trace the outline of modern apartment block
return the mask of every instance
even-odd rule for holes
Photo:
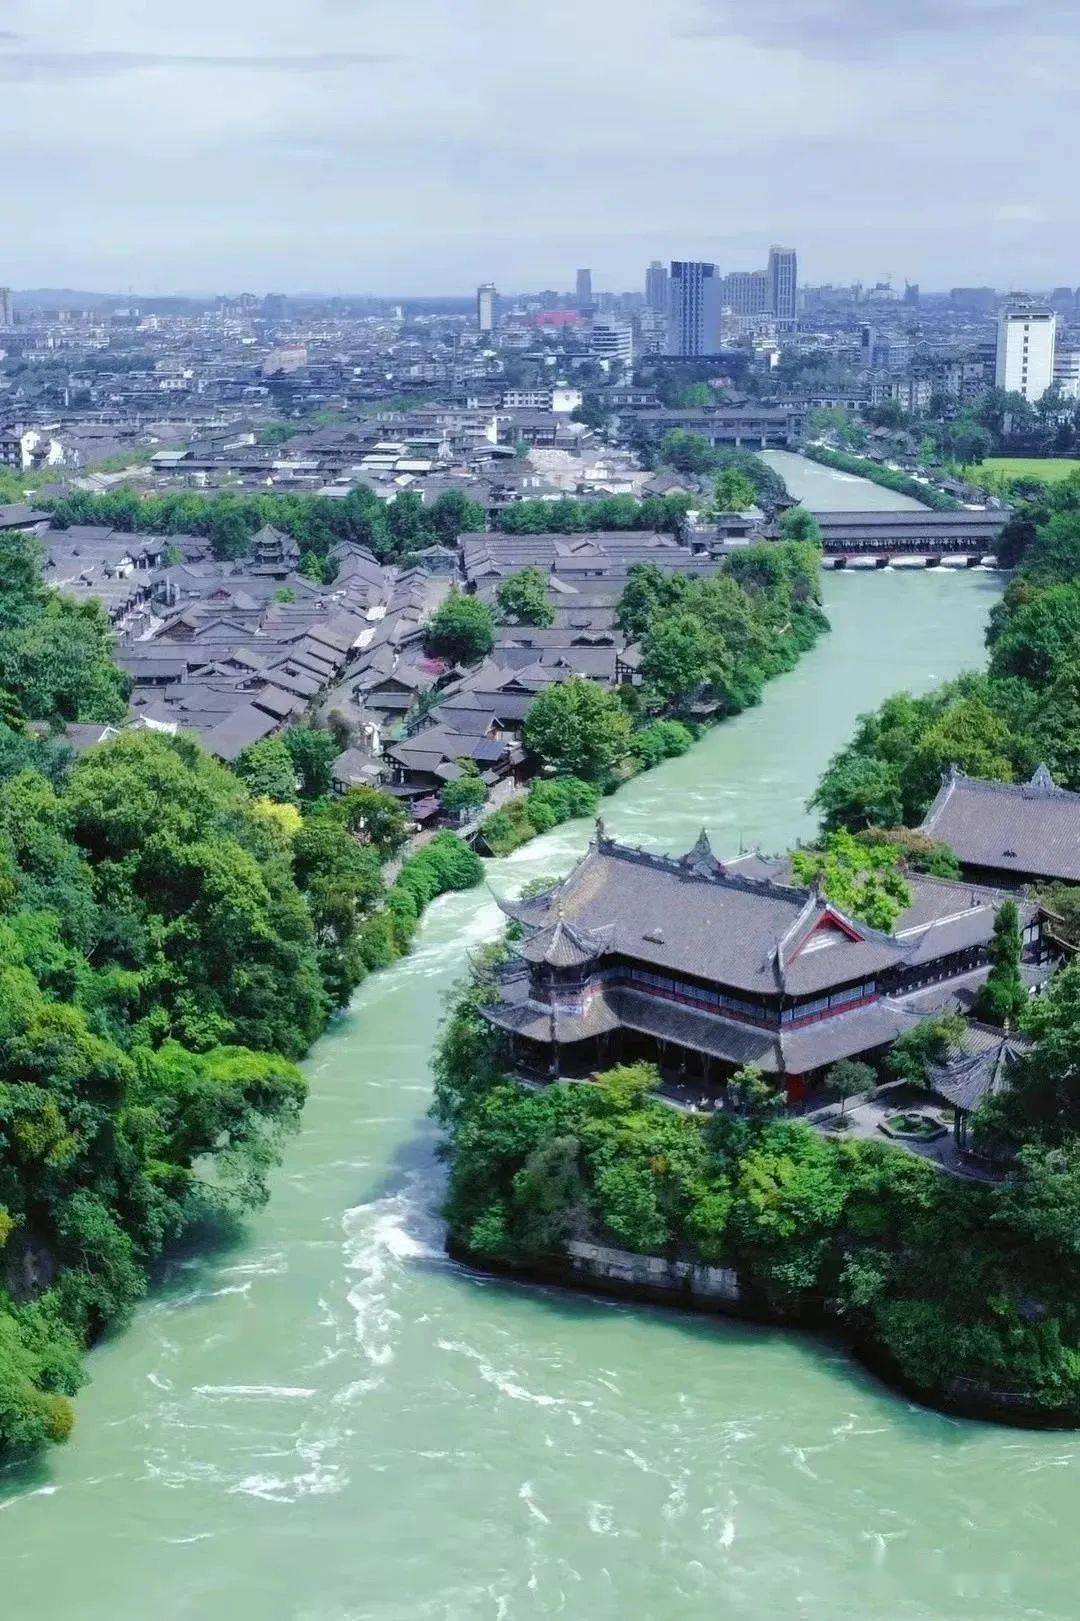
[[[1056,316],[1049,306],[1027,300],[1008,300],[999,313],[996,351],[995,384],[1000,389],[1019,393],[1030,403],[1037,401],[1053,383],[1054,373]]]
[[[668,307],[669,289],[669,275],[666,266],[660,261],[652,261],[646,271],[645,280],[645,301],[648,309],[666,315]]]
[[[715,264],[698,261],[672,261],[670,268],[670,295],[667,351],[669,355],[691,357],[716,353],[720,344],[720,320],[722,305],[721,279]]]
[[[1075,401],[1080,400],[1080,348],[1068,348],[1056,347],[1055,351],[1053,377],[1054,383],[1063,397]]]
[[[779,323],[794,324],[796,318],[797,296],[797,255],[795,249],[774,245],[770,248],[767,271],[769,290],[769,307]]]
[[[766,271],[733,271],[723,277],[721,283],[722,290],[721,295],[723,304],[737,317],[753,317],[769,313],[771,307],[769,279]]]
[[[477,290],[477,328],[480,333],[493,333],[496,323],[496,306],[497,294],[495,284],[487,283],[479,286]]]
[[[609,361],[616,360],[629,367],[633,360],[633,330],[630,322],[612,316],[598,315],[593,318],[591,337],[591,352],[596,359]]]

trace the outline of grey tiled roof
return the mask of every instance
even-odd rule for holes
[[[869,1053],[887,1046],[933,1009],[910,1006],[907,998],[884,999],[797,1029],[766,1029],[625,988],[609,988],[593,997],[581,1014],[556,1013],[555,1039],[565,1046],[617,1028],[629,1029],[708,1056],[731,1066],[753,1065],[768,1074],[808,1074],[853,1055]],[[529,998],[527,981],[513,980],[503,987],[502,998],[484,1011],[488,1019],[498,1027],[548,1046],[553,1038],[551,1007]]]
[[[504,908],[528,928],[552,922],[557,914],[583,930],[606,933],[609,951],[664,970],[763,995],[809,996],[834,986],[870,979],[889,967],[922,964],[989,941],[1001,895],[984,887],[912,876],[912,905],[898,924],[899,934],[885,934],[848,919],[816,891],[767,878],[747,877],[715,860],[706,838],[680,859],[632,849],[600,836],[566,880],[546,893]],[[1036,908],[1021,901],[1021,922],[1029,922]]]
[[[558,968],[577,967],[594,960],[604,948],[606,937],[594,935],[575,927],[560,917],[554,924],[538,930],[522,945],[520,954],[528,961],[545,963]]]
[[[1031,1045],[1027,1040],[973,1023],[968,1025],[960,1041],[951,1046],[941,1063],[927,1066],[928,1080],[933,1090],[965,1112],[970,1112],[989,1095],[1008,1088],[1017,1064],[1030,1052]]]
[[[1080,882],[1080,795],[1056,787],[1044,767],[1026,784],[1006,784],[967,777],[954,767],[946,778],[920,830],[950,846],[963,865]]]
[[[611,929],[611,950],[664,969],[690,973],[741,988],[775,993],[778,988],[774,960],[775,948],[803,910],[808,892],[735,880],[706,879],[674,860],[630,850],[601,838],[558,890],[558,904],[562,917],[588,930]],[[541,923],[549,911],[538,899],[527,904],[525,921]]]

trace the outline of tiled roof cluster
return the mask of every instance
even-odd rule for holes
[[[1055,878],[1080,883],[1080,795],[1057,787],[1046,768],[1041,766],[1028,783],[1008,784],[968,777],[954,766],[943,780],[942,786],[922,825],[922,832],[951,846],[962,866],[1035,878]]]
[[[498,1025],[539,1042],[574,1042],[619,1026],[673,1042],[732,1064],[752,1063],[772,1073],[799,1073],[891,1043],[917,1017],[953,1004],[960,968],[937,973],[938,964],[963,964],[967,977],[985,952],[1004,893],[968,883],[910,875],[911,903],[888,935],[846,916],[819,892],[792,883],[784,862],[757,862],[752,876],[745,858],[728,863],[716,859],[704,832],[684,857],[670,857],[619,844],[599,830],[587,853],[566,879],[538,895],[502,906],[526,931],[520,954],[530,971],[508,979],[488,1015]],[[829,1015],[806,1022],[759,1024],[650,989],[648,980],[627,979],[622,964],[659,976],[657,986],[696,982],[747,999],[762,1009],[815,1001]],[[539,965],[600,973],[592,994],[570,1011],[540,994],[531,977]],[[828,997],[855,988],[858,1005],[833,1012]],[[1037,920],[1038,907],[1020,902],[1023,927]]]

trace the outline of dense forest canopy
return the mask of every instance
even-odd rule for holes
[[[396,801],[372,789],[325,799],[328,735],[299,727],[247,752],[234,773],[188,739],[135,729],[74,758],[59,729],[67,720],[118,721],[126,709],[127,681],[112,661],[109,628],[98,607],[75,606],[41,587],[31,541],[0,537],[0,1203],[0,1448],[64,1438],[72,1421],[69,1399],[81,1382],[81,1348],[139,1298],[155,1259],[190,1226],[259,1205],[283,1136],[297,1121],[306,1088],[296,1063],[366,973],[406,949],[424,905],[442,890],[476,883],[480,863],[453,835],[442,835],[404,863],[394,886],[384,893],[381,864],[401,843],[405,827]]]

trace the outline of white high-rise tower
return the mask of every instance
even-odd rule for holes
[[[999,389],[1019,393],[1030,403],[1038,401],[1054,381],[1056,315],[1048,305],[1018,298],[1008,300],[999,313],[996,351],[995,384]]]

